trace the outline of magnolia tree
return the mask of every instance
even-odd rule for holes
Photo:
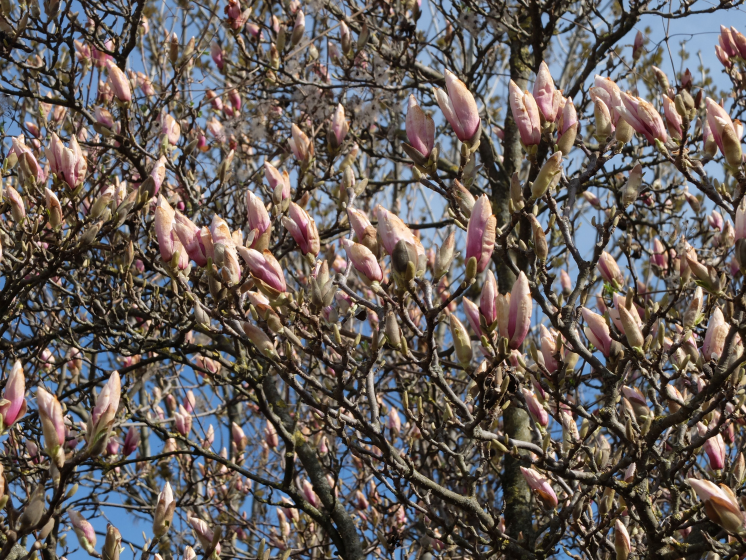
[[[721,66],[686,69],[686,47],[673,55],[667,38],[656,44],[642,27],[719,12],[721,22],[732,20],[741,1],[632,2],[486,0],[358,3],[321,0],[272,2],[77,2],[1,0],[0,13],[4,141],[0,211],[0,429],[0,558],[258,558],[433,558],[717,559],[746,555],[746,372],[746,282],[746,171],[741,141],[746,103],[746,37],[731,26],[700,40]]]

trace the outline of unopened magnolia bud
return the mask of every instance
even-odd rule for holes
[[[278,315],[274,311],[269,311],[267,314],[266,319],[268,326],[272,332],[276,334],[280,334],[283,332],[284,328],[280,319]]]
[[[279,68],[280,62],[280,51],[278,50],[278,46],[272,43],[270,47],[269,57],[270,66],[275,69]]]
[[[362,50],[366,45],[368,41],[370,35],[370,31],[367,22],[364,21],[361,28],[358,38],[358,42],[357,44],[358,50]]]
[[[190,39],[185,47],[184,47],[181,58],[182,58],[182,64],[190,58],[194,51],[196,43],[195,37],[193,35]]]
[[[462,213],[468,218],[471,216],[471,213],[476,201],[475,197],[457,180],[455,179],[453,193],[455,198]]]
[[[297,45],[301,40],[305,32],[305,18],[304,14],[302,10],[298,10],[296,14],[296,18],[292,34],[291,35],[291,46]]]
[[[385,331],[386,337],[390,345],[394,348],[399,348],[401,344],[400,328],[397,321],[396,317],[392,311],[386,314]]]
[[[746,461],[744,457],[743,453],[739,453],[736,460],[733,464],[732,469],[732,473],[735,480],[735,486],[740,486],[743,480],[746,473]]]
[[[623,119],[619,119],[616,126],[615,138],[619,143],[625,144],[631,140],[634,135],[634,130],[630,124]]]
[[[395,273],[405,274],[409,264],[415,262],[417,259],[415,248],[405,241],[400,239],[396,244],[391,259],[392,267]]]
[[[196,301],[195,302],[193,307],[194,313],[194,319],[196,324],[202,326],[209,326],[210,322],[210,318],[205,309]]]
[[[561,171],[562,152],[556,152],[543,165],[531,188],[532,198],[538,200],[546,193],[555,178]]]
[[[231,150],[225,158],[220,164],[218,168],[217,174],[221,184],[225,182],[229,174],[231,165],[235,154],[234,150]]]
[[[531,221],[533,240],[535,253],[539,261],[545,261],[548,255],[548,247],[545,234],[540,223],[537,218],[531,215]]]
[[[341,19],[339,24],[340,30],[340,40],[342,51],[345,56],[351,54],[352,50],[352,40],[350,31],[348,25],[343,21]]]
[[[110,524],[108,524],[105,542],[102,551],[102,560],[118,560],[123,549],[121,546],[121,542],[122,538],[120,533],[117,528]]]
[[[674,97],[674,104],[677,114],[683,118],[688,118],[689,112],[686,107],[683,100],[682,96],[679,94]]]
[[[437,281],[448,272],[454,257],[455,238],[455,234],[452,230],[446,239],[436,253],[433,273],[435,282]]]
[[[169,59],[172,65],[176,66],[179,56],[179,42],[178,37],[175,32],[171,36],[169,44]]]
[[[635,202],[638,196],[640,187],[642,183],[642,167],[638,162],[630,173],[628,180],[622,191],[622,203],[625,207]]]
[[[346,196],[347,189],[352,189],[355,183],[355,178],[354,171],[352,166],[347,166],[344,170],[340,187],[341,191],[345,191],[344,192]]]
[[[654,66],[652,67],[656,80],[663,91],[666,92],[670,89],[670,84],[666,74],[659,68]]]
[[[125,246],[123,263],[125,270],[129,268],[133,263],[135,254],[133,241],[131,239]]]
[[[470,281],[476,277],[477,269],[477,261],[475,257],[472,257],[467,261],[466,266],[465,277],[466,281]]]
[[[466,365],[470,364],[473,355],[472,351],[471,342],[469,335],[462,323],[452,314],[450,316],[450,327],[457,358],[462,365]]]
[[[614,532],[614,546],[616,554],[616,560],[627,560],[629,556],[631,548],[629,535],[624,525],[620,520],[616,520]]]
[[[519,211],[524,207],[524,203],[522,189],[518,175],[517,171],[511,178],[510,191],[511,200],[514,207],[514,211]]]

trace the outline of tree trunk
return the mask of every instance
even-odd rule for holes
[[[530,508],[531,492],[520,470],[520,461],[507,454],[504,460],[504,469],[502,483],[505,506],[506,533],[516,539],[522,534],[524,543],[531,545],[533,541],[532,520]],[[504,174],[501,181],[492,182],[492,202],[497,221],[498,228],[509,222],[510,179],[514,172],[520,171],[523,158],[519,132],[510,109],[508,108],[504,126],[503,159]],[[527,87],[531,69],[532,56],[528,47],[515,37],[511,42],[510,69],[511,78],[522,90]],[[531,441],[531,435],[528,414],[514,403],[505,410],[503,418],[505,433],[512,438],[524,441]],[[511,290],[516,277],[505,263],[507,255],[497,261],[497,273],[498,288],[501,293],[506,293]],[[527,451],[521,451],[521,455],[528,455]],[[521,262],[519,266],[525,266],[525,262]]]

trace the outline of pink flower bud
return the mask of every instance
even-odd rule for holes
[[[188,266],[189,260],[188,256],[174,230],[174,224],[175,212],[163,196],[159,194],[158,203],[155,213],[154,225],[160,253],[162,260],[166,263],[171,263],[174,258],[178,255],[177,265],[179,269],[184,269]]]
[[[252,275],[274,290],[281,293],[287,291],[284,274],[282,269],[272,253],[266,250],[261,253],[253,249],[247,249],[239,246],[238,251],[248,265]]]
[[[629,309],[624,305],[618,305],[616,308],[619,314],[619,319],[621,323],[623,332],[630,346],[634,348],[642,348],[644,342],[644,338],[640,327],[638,314]]]
[[[719,44],[728,57],[734,57],[739,55],[739,52],[731,33],[730,29],[722,25],[721,24],[720,29]]]
[[[20,169],[27,169],[29,174],[36,182],[41,183],[45,180],[45,176],[44,172],[30,148],[25,145],[25,140],[23,136],[20,136],[12,138],[12,145],[7,155],[15,154],[17,157],[19,162],[23,167]]]
[[[664,245],[659,238],[655,238],[653,244],[652,255],[650,259],[651,264],[655,266],[659,269],[664,271],[668,269],[668,255]]]
[[[179,405],[179,409],[174,414],[174,421],[175,427],[178,433],[183,436],[188,436],[191,431],[192,427],[192,418],[190,414],[184,409],[183,405]]]
[[[526,402],[529,412],[536,423],[544,427],[548,426],[548,414],[545,408],[541,404],[533,392],[523,387],[521,390]]]
[[[617,125],[620,118],[619,108],[622,106],[621,91],[614,81],[608,78],[597,75],[594,78],[594,87],[588,90],[594,100],[601,100],[610,112],[611,122],[613,126]]]
[[[399,217],[379,205],[375,210],[378,220],[378,233],[385,249],[389,255],[393,255],[398,241],[404,241],[407,245],[415,247],[415,239],[413,234],[409,228]]]
[[[560,283],[562,291],[565,295],[569,295],[573,289],[573,285],[572,280],[570,276],[566,270],[561,269],[560,274]]]
[[[386,424],[389,429],[396,434],[399,434],[401,427],[401,420],[397,410],[395,407],[392,407],[389,412],[387,422]]]
[[[195,410],[196,399],[192,390],[188,390],[185,397],[183,405],[186,410],[191,413]]]
[[[171,146],[176,146],[180,138],[181,128],[178,122],[171,115],[164,111],[161,114],[161,135],[166,138]]]
[[[342,239],[342,243],[349,259],[362,278],[368,282],[379,282],[384,278],[378,261],[373,253],[365,246],[348,239]]]
[[[746,59],[746,36],[745,36],[733,27],[730,28],[731,34],[731,38],[733,43],[736,47],[742,59]]]
[[[408,103],[408,108],[406,118],[406,131],[409,142],[413,148],[422,154],[423,158],[427,159],[430,155],[434,146],[434,133],[435,129],[433,119],[420,108],[414,95],[410,95]]]
[[[553,373],[558,370],[559,365],[555,357],[556,349],[556,333],[554,333],[548,329],[544,325],[540,325],[540,330],[541,334],[540,338],[541,352],[545,367],[549,373]]]
[[[663,121],[653,105],[643,99],[621,92],[622,105],[617,108],[624,120],[638,133],[644,135],[650,144],[655,145],[655,139],[665,143],[667,139],[667,135]]]
[[[280,172],[277,168],[268,161],[265,160],[264,167],[265,173],[265,177],[272,193],[282,184],[282,199],[284,200],[290,197],[291,192],[290,179],[287,171]]]
[[[719,433],[711,437],[704,442],[703,449],[708,458],[709,465],[712,470],[722,470],[725,465],[726,448],[721,434]],[[705,437],[709,429],[699,421],[697,427],[698,433],[700,437]]]
[[[608,358],[610,353],[610,348],[612,340],[610,336],[610,330],[603,317],[591,311],[586,308],[582,308],[582,314],[587,326],[585,327],[584,331],[588,339],[604,356]]]
[[[453,73],[446,69],[445,78],[447,93],[438,88],[434,88],[435,98],[445,117],[453,129],[458,139],[463,142],[471,142],[479,130],[480,120],[478,108],[473,96],[464,83],[456,77]]]
[[[736,212],[735,223],[735,241],[746,238],[746,200],[742,200],[738,207]]]
[[[496,231],[496,218],[493,214],[491,204],[488,197],[484,194],[479,197],[474,206],[468,224],[467,231],[466,262],[473,256],[477,261],[477,272],[480,273],[486,269],[491,259],[494,248]]]
[[[0,402],[0,417],[2,420],[0,427],[0,431],[4,432],[8,430],[11,426],[25,415],[27,407],[25,399],[25,378],[21,362],[17,360],[14,364],[12,369],[6,381],[3,393],[3,398]]]
[[[221,144],[227,142],[227,136],[224,129],[223,124],[214,117],[207,121],[207,129],[214,138]],[[205,146],[206,150],[210,147]]]
[[[465,297],[462,300],[464,312],[469,323],[475,333],[481,338],[482,333],[479,316],[480,316],[480,310],[478,306]]]
[[[168,481],[167,481],[161,493],[159,494],[153,519],[153,533],[156,538],[160,538],[169,532],[176,505],[172,489]]]
[[[369,507],[369,503],[367,499],[363,493],[358,489],[355,494],[355,497],[353,501],[353,506],[359,511],[366,511]]]
[[[121,393],[121,385],[119,373],[115,370],[111,375],[99,394],[88,421],[86,438],[88,442],[89,448],[94,446],[102,435],[108,437],[118,410]]]
[[[579,127],[576,110],[571,99],[568,97],[565,101],[565,103],[559,118],[558,127],[558,138],[557,143],[559,151],[566,155],[569,153],[573,146]]]
[[[725,321],[723,314],[719,307],[716,307],[710,316],[706,333],[702,348],[702,352],[705,360],[719,360],[722,354],[724,348],[725,340],[729,331],[730,327]]]
[[[265,441],[267,445],[270,449],[275,449],[279,444],[279,439],[278,434],[273,424],[268,421],[267,422],[264,429]]]
[[[533,97],[540,112],[546,121],[551,123],[555,121],[558,113],[561,97],[561,92],[556,89],[546,62],[542,61],[537,75],[533,90]]]
[[[329,129],[329,137],[331,146],[335,150],[341,146],[349,130],[349,124],[346,119],[344,107],[339,103],[332,118]]]
[[[632,52],[633,60],[637,61],[642,54],[642,49],[644,41],[644,37],[641,31],[638,31],[636,35],[633,43]]]
[[[727,69],[731,68],[732,64],[727,54],[720,45],[715,45],[715,50],[716,56],[723,66]]]
[[[231,428],[231,435],[232,441],[239,453],[243,452],[246,447],[248,443],[248,439],[243,430],[239,425],[232,421]]]
[[[682,128],[683,124],[681,116],[677,112],[674,101],[664,94],[663,99],[664,113],[669,132],[674,140],[681,140],[683,133]]]
[[[125,437],[122,452],[123,457],[127,457],[133,453],[136,450],[140,443],[140,434],[139,429],[132,427],[130,427]]]
[[[508,324],[507,326],[509,345],[510,349],[516,349],[520,347],[529,331],[532,312],[532,301],[529,284],[526,275],[521,271],[515,282],[510,295],[509,302]]]
[[[233,285],[237,284],[241,278],[241,268],[236,253],[237,248],[233,236],[227,223],[217,215],[214,215],[210,227],[210,233],[212,237],[212,252],[207,245],[205,236],[203,234],[202,238],[207,250],[208,257],[212,255],[214,263],[220,269],[222,280],[227,283]]]
[[[312,254],[315,257],[320,252],[320,240],[317,228],[314,219],[309,216],[302,208],[292,201],[289,208],[288,216],[283,216],[282,221],[284,227],[289,231],[304,255]]]
[[[82,548],[91,555],[96,555],[95,547],[96,543],[96,535],[93,526],[78,512],[74,510],[69,510],[68,513],[72,526]]]
[[[25,205],[22,198],[15,188],[9,185],[5,186],[5,197],[11,208],[11,214],[14,221],[18,224],[22,223],[26,216]]]
[[[87,162],[80,148],[75,136],[71,136],[69,149],[65,147],[55,133],[52,133],[50,144],[46,149],[46,155],[50,165],[51,172],[67,183],[70,189],[74,189],[84,181],[87,170]]]
[[[314,154],[314,147],[312,142],[304,132],[296,125],[292,123],[291,132],[291,137],[288,142],[293,153],[296,159],[299,163],[307,163]]]
[[[269,358],[277,358],[277,354],[272,340],[261,328],[245,321],[242,326],[245,333],[254,346],[265,356]]]
[[[311,484],[309,481],[304,479],[302,483],[302,488],[301,488],[305,498],[313,507],[318,508],[320,505],[320,501]]]
[[[222,72],[224,68],[223,51],[219,44],[213,41],[211,45],[211,57],[213,61],[221,72]]]
[[[113,60],[107,60],[107,66],[109,77],[108,83],[115,97],[122,103],[129,103],[132,99],[131,91],[129,81],[126,75],[116,64]]]
[[[214,531],[210,529],[206,522],[198,518],[194,517],[188,516],[187,521],[192,528],[203,549],[207,551],[213,550],[212,545],[214,538]],[[214,551],[215,556],[219,556],[221,550],[219,541],[215,546]]]
[[[709,126],[712,137],[723,155],[730,166],[740,166],[742,159],[742,150],[740,141],[740,137],[735,130],[734,124],[727,112],[718,104],[708,96],[705,101],[707,109],[707,122]]]
[[[618,518],[615,522],[614,537],[614,546],[617,560],[627,560],[631,549],[630,538],[626,528]]]
[[[521,471],[529,486],[535,493],[546,509],[550,509],[555,508],[558,504],[558,499],[548,479],[538,472],[531,468],[520,467]]]
[[[261,199],[252,192],[248,190],[247,195],[247,210],[248,224],[250,232],[249,237],[253,235],[253,239],[250,245],[251,248],[258,248],[261,246],[260,250],[266,249],[269,241],[268,236],[260,240],[264,234],[270,230],[271,222],[265,206]]]
[[[88,45],[84,44],[77,40],[74,40],[74,44],[75,54],[76,58],[84,62],[88,62],[91,57],[91,50]]]
[[[165,156],[161,156],[156,162],[150,174],[155,184],[154,194],[157,195],[164,180],[166,175],[166,160]]]
[[[45,441],[45,451],[61,469],[65,461],[63,446],[65,442],[66,430],[61,406],[57,398],[41,387],[37,387],[36,401]]]
[[[347,210],[348,218],[351,226],[358,240],[362,240],[369,232],[368,228],[372,228],[372,224],[363,211],[356,209],[352,207],[348,207]],[[374,228],[372,235],[375,236],[376,232]]]
[[[637,420],[639,422],[650,416],[651,412],[643,395],[638,389],[624,385],[621,389],[624,396],[630,404]]]
[[[174,215],[173,230],[187,254],[198,266],[202,267],[207,264],[207,250],[203,241],[201,231],[191,220],[176,210]]]
[[[687,481],[697,494],[699,498],[704,504],[706,513],[708,518],[722,527],[727,531],[733,533],[739,533],[743,531],[744,525],[744,517],[741,511],[736,498],[732,491],[726,486],[721,483],[720,487],[709,481],[692,478],[688,478]]]
[[[720,231],[723,229],[724,221],[722,216],[717,210],[713,210],[710,215],[707,216],[709,226],[713,229]]]
[[[625,298],[619,295],[619,293],[615,293],[613,299],[614,307],[608,309],[610,319],[611,319],[618,330],[623,333],[625,332],[620,313],[620,309],[625,306],[626,302]],[[634,304],[628,311],[631,318],[638,328],[642,329],[643,323],[638,312],[637,308]]]
[[[594,103],[595,133],[596,139],[600,142],[605,142],[614,130],[614,126],[612,123],[612,119],[610,111],[608,107],[602,99],[596,98],[591,91],[591,97]]]
[[[521,143],[526,147],[537,145],[541,142],[541,126],[539,109],[534,98],[528,91],[524,92],[511,80],[509,86],[509,99],[511,111],[520,135]]]
[[[493,272],[488,269],[486,276],[486,280],[482,288],[480,300],[480,311],[485,320],[485,323],[489,326],[496,322],[498,316],[496,299],[498,291],[497,290],[497,286]]]
[[[624,285],[624,277],[615,260],[610,254],[605,251],[603,251],[598,261],[597,268],[604,281],[619,289]]]

